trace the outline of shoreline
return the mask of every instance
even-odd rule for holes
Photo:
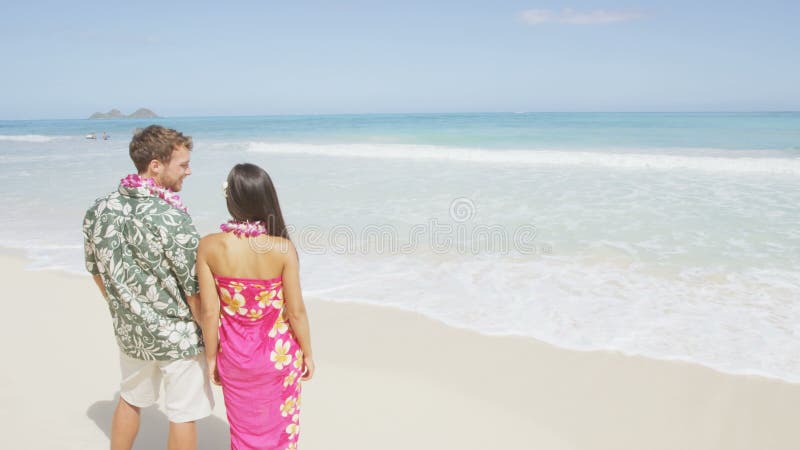
[[[424,320],[428,320],[445,327],[456,330],[460,330],[489,338],[503,338],[519,340],[552,347],[561,350],[583,353],[592,353],[596,352],[635,358],[643,358],[649,360],[685,364],[701,367],[723,375],[745,377],[751,377],[768,381],[775,381],[800,386],[800,374],[797,381],[755,371],[743,371],[739,372],[723,370],[711,365],[683,356],[665,357],[629,352],[619,349],[597,348],[581,348],[549,342],[543,339],[524,335],[499,333],[495,334],[482,332],[469,327],[447,322],[446,320],[431,316],[398,306],[373,303],[366,301],[334,300],[304,295],[307,301],[335,304],[342,304],[372,308],[385,309],[414,315]],[[33,258],[28,256],[25,249],[2,246],[0,250],[0,259],[7,258],[17,259],[25,271],[36,272],[57,273],[65,276],[80,277],[87,273],[83,271],[75,271],[67,268],[47,267],[31,267],[38,262]]]
[[[317,370],[315,379],[305,384],[299,448],[468,449],[504,448],[676,450],[794,449],[800,437],[794,418],[800,399],[800,385],[753,376],[728,375],[695,364],[657,360],[604,351],[570,351],[528,338],[488,336],[447,326],[418,314],[385,307],[314,300],[307,298]],[[110,419],[119,380],[117,350],[107,309],[90,278],[46,270],[24,270],[24,259],[0,252],[0,259],[12,298],[19,298],[36,320],[9,320],[0,334],[8,343],[7,360],[20,367],[0,373],[0,415],[8,433],[3,434],[9,448],[107,448]],[[227,428],[221,391],[215,386],[215,414],[198,422],[200,450],[226,448]],[[146,408],[137,448],[161,447],[166,438],[166,420],[158,408]],[[47,434],[40,433],[42,422],[55,424]]]

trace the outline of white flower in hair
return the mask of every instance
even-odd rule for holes
[[[227,181],[226,181],[222,183],[222,192],[224,197],[227,198],[228,189],[228,185],[229,186]]]

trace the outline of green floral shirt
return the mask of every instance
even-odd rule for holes
[[[198,293],[195,265],[196,253],[199,237],[189,215],[152,194],[145,188],[130,188],[120,185],[118,190],[98,200],[86,213],[83,225],[86,269],[94,275],[99,274],[103,280],[117,341],[121,350],[130,357],[145,360],[175,360],[193,356],[203,351],[201,332],[191,313],[185,298]]]

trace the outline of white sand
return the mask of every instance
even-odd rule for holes
[[[314,380],[304,385],[300,446],[302,450],[415,449],[491,449],[740,450],[800,449],[800,385],[754,377],[726,375],[692,364],[659,361],[604,352],[579,352],[564,350],[527,339],[489,337],[447,327],[417,315],[384,308],[308,300],[318,372]],[[0,380],[0,449],[106,449],[108,432],[119,379],[118,358],[109,313],[90,277],[23,269],[26,263],[20,256],[0,256],[7,303],[6,318],[0,331],[5,351]],[[217,388],[215,415],[199,423],[200,449],[227,449],[227,427],[221,393]],[[155,407],[144,410],[137,449],[164,448],[167,426],[165,415]]]

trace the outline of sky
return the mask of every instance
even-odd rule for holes
[[[504,1],[384,1],[208,2],[10,2],[0,0],[0,59],[0,119],[86,118],[94,112],[118,108],[126,114],[145,106],[164,116],[513,111],[800,111],[800,2],[794,1]]]

